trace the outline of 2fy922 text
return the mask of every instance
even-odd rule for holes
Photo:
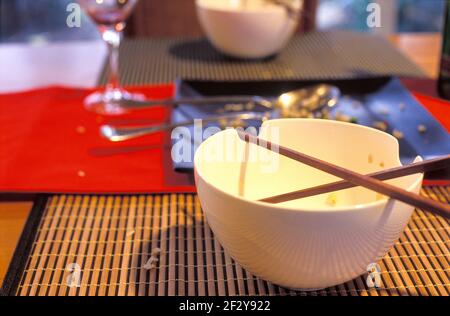
[[[187,300],[179,304],[179,311],[200,311],[205,312],[208,314],[214,310],[227,311],[270,311],[270,301],[266,300],[225,300],[219,303],[209,302],[203,302],[191,301]]]

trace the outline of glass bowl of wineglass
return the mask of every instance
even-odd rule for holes
[[[85,100],[85,107],[89,110],[102,114],[115,115],[121,114],[127,111],[120,104],[124,101],[140,100],[145,99],[143,95],[128,92],[121,86],[119,76],[119,48],[126,22],[138,0],[78,0],[78,2],[83,9],[96,24],[102,38],[106,43],[108,47],[108,58],[109,64],[108,81],[104,90],[95,92],[89,95]]]

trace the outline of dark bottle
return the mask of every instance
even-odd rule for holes
[[[446,6],[444,11],[445,15],[444,19],[445,21],[443,32],[443,40],[441,60],[440,71],[438,83],[438,89],[439,95],[443,98],[450,100],[450,0],[446,0]]]

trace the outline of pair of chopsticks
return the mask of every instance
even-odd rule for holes
[[[272,203],[277,203],[299,198],[316,195],[357,186],[361,186],[421,209],[427,210],[448,218],[450,217],[450,206],[405,190],[381,181],[394,178],[421,172],[440,169],[449,166],[450,155],[444,157],[387,170],[367,175],[361,174],[302,153],[262,139],[247,133],[237,130],[239,137],[246,142],[254,144],[315,168],[333,175],[345,180],[323,185],[308,189],[288,193],[263,199],[261,201]]]

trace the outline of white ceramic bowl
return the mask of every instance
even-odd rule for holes
[[[242,7],[245,0],[196,0],[197,14],[201,25],[208,38],[215,48],[227,55],[239,58],[263,58],[274,54],[280,51],[287,43],[295,31],[298,24],[298,19],[289,17],[286,9],[281,6],[273,4],[268,4],[263,0],[247,0],[247,7]],[[303,0],[293,0],[293,6],[300,9],[303,5]]]
[[[332,176],[254,145],[248,145],[239,139],[235,130],[225,130],[207,139],[198,149],[195,156],[195,178],[200,201],[210,227],[228,254],[251,273],[281,286],[299,289],[323,288],[348,281],[364,273],[368,265],[377,261],[391,248],[406,226],[414,208],[401,202],[388,199],[372,191],[359,187],[340,191],[333,195],[326,194],[279,204],[269,204],[256,201],[261,198],[339,180]],[[358,125],[327,120],[301,119],[282,119],[265,122],[260,132],[260,137],[362,173],[368,173],[401,165],[399,158],[399,145],[395,138],[383,132]],[[423,175],[417,174],[387,181],[417,194],[421,187]]]

